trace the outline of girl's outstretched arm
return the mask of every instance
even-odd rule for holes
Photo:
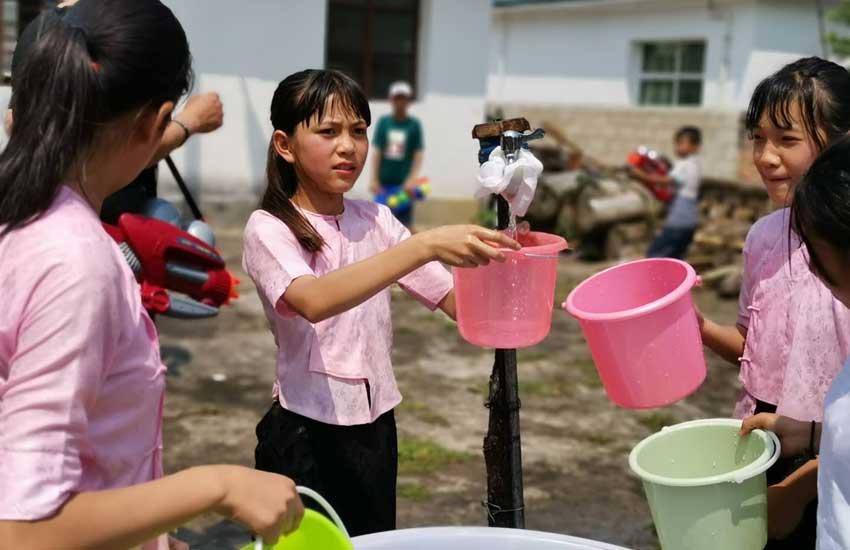
[[[438,305],[439,310],[440,309],[453,320],[457,321],[456,316],[456,309],[455,292],[453,288]]]
[[[738,365],[743,354],[746,340],[747,329],[741,325],[731,326],[720,325],[710,320],[704,318],[700,315],[700,325],[701,333],[704,345],[708,347],[724,359],[733,364]]]
[[[174,529],[199,514],[212,511],[240,522],[269,542],[276,541],[280,533],[288,533],[297,528],[303,514],[303,508],[292,481],[282,476],[236,466],[203,466],[190,469],[153,481],[125,488],[81,493],[72,496],[54,516],[40,521],[0,521],[0,540],[3,548],[26,548],[34,550],[69,548],[92,550],[108,550],[134,547]]]
[[[379,254],[319,277],[305,276],[297,278],[288,286],[282,298],[288,308],[314,323],[319,322],[357,306],[409,273],[431,261],[438,260],[453,266],[466,267],[485,265],[492,260],[504,261],[505,257],[496,247],[500,246],[515,249],[520,249],[519,243],[499,232],[472,225],[459,225],[442,227],[419,233]],[[453,294],[450,300],[443,299],[444,311],[453,317],[454,309]]]

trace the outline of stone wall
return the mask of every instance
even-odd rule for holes
[[[703,165],[706,176],[727,179],[740,179],[742,166],[750,162],[748,151],[745,162],[741,162],[742,150],[750,146],[741,131],[741,116],[738,112],[701,109],[669,108],[665,109],[584,107],[538,104],[490,104],[489,113],[499,112],[502,118],[524,116],[533,124],[539,125],[544,120],[557,124],[588,154],[608,164],[623,164],[629,152],[641,145],[649,146],[662,152],[672,158],[672,137],[676,130],[684,125],[694,125],[702,129],[703,137]]]

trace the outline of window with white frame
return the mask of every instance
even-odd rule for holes
[[[701,106],[704,82],[705,41],[665,41],[663,42],[647,42],[638,44],[638,51],[640,62],[640,70],[637,83],[637,96],[639,105],[652,106]]]

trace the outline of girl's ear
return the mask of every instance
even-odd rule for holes
[[[293,144],[291,138],[284,132],[280,130],[275,130],[272,140],[277,154],[287,162],[291,164],[295,164],[295,156],[292,147]]]
[[[175,106],[174,102],[169,101],[162,104],[158,109],[150,108],[145,108],[137,118],[134,125],[133,131],[137,139],[143,143],[149,143],[154,142],[159,143],[168,124]]]

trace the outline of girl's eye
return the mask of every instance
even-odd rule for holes
[[[367,131],[368,130],[364,127],[360,127],[362,128],[356,128],[354,129],[354,133],[357,135],[366,135]]]
[[[323,134],[328,135],[332,135],[336,133],[335,129],[333,128],[322,128],[324,129],[320,129],[320,133]]]
[[[760,134],[751,134],[750,136],[751,140],[758,142],[764,140],[764,136]]]
[[[795,143],[800,141],[800,138],[799,138],[795,136],[782,136],[782,141],[786,143]]]

